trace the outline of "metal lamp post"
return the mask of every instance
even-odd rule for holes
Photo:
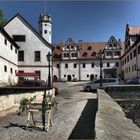
[[[99,53],[100,66],[100,87],[101,89],[103,85],[102,78],[103,80],[102,73],[103,61],[102,63],[104,51],[100,50]]]
[[[45,104],[46,96],[46,88],[45,88],[43,97],[42,106],[42,119],[43,129],[45,132],[45,121],[46,107],[46,102]],[[50,53],[50,51],[46,56],[49,63],[48,68],[49,66],[48,77],[48,87],[50,90],[51,86],[51,78],[50,69],[51,65],[50,67],[51,56],[52,56]]]
[[[49,66],[48,77],[48,88],[51,88],[52,84],[51,86],[51,78],[50,69],[51,65],[50,64],[51,60],[51,56],[53,56],[49,53],[51,52],[49,52],[46,57],[47,57],[48,63],[49,63],[48,68]]]

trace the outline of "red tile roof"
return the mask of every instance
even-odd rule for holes
[[[94,58],[95,59],[97,57],[93,56],[92,55],[93,52],[98,53],[99,53],[99,51],[104,49],[107,43],[108,42],[81,42],[83,43],[79,43],[78,45],[80,49],[80,54],[79,58],[82,59],[93,59]],[[84,58],[83,53],[84,53],[87,52],[87,56],[85,57]],[[91,47],[91,50],[88,50],[89,47]]]
[[[79,43],[75,43],[76,46],[79,46],[79,52],[80,50],[79,59],[86,59],[84,60],[89,59],[97,59],[97,56],[94,56],[91,54],[96,53],[96,54],[100,52],[99,51],[104,49],[107,44],[107,42],[81,42]],[[53,44],[54,48],[53,53],[54,59],[61,59],[62,53],[62,48],[64,44],[63,43],[59,43],[57,44]],[[121,48],[122,46],[121,53],[121,57],[124,52],[124,42],[121,41]],[[87,53],[87,56],[83,56],[84,53]],[[57,57],[58,56],[60,57]]]

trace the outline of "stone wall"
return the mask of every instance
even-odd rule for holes
[[[127,140],[139,140],[140,136],[140,130],[132,121],[132,120],[126,118],[124,112],[123,112],[121,107],[104,91],[102,90],[98,90],[98,111],[96,117],[96,139],[99,140],[120,140],[118,139]]]
[[[25,93],[11,94],[6,94],[5,92],[5,95],[1,95],[0,98],[0,116],[3,116],[9,113],[17,111],[19,107],[20,101],[22,98],[28,98],[32,97],[36,95],[36,99],[35,102],[42,102],[42,98],[43,98],[44,91],[35,91],[29,92],[29,91]],[[47,90],[47,93],[49,93],[49,92],[53,94],[53,96],[55,96],[54,93],[54,89],[52,90]]]

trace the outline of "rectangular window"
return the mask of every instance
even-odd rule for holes
[[[84,64],[83,62],[83,68],[87,67],[86,66],[85,62]]]
[[[64,57],[69,57],[69,53],[64,53]]]
[[[130,54],[130,61],[132,58],[132,51]]]
[[[115,51],[114,54],[114,56],[120,56],[120,51]]]
[[[140,54],[140,46],[138,46],[138,54]]]
[[[7,45],[7,39],[4,39],[4,44]]]
[[[110,51],[111,52],[106,52],[106,56],[112,56],[112,52]]]
[[[77,57],[77,53],[72,53],[71,56],[73,57]]]
[[[107,63],[107,67],[110,67],[110,63]]]
[[[13,49],[13,47],[11,43],[10,48],[12,51]]]
[[[5,64],[4,68],[4,72],[7,72],[7,66]]]
[[[118,61],[117,63],[116,61],[116,67],[120,66],[119,65]]]
[[[125,65],[126,63],[126,57],[125,59]]]
[[[136,48],[133,52],[133,56],[136,57]]]
[[[127,57],[127,62],[129,62],[129,54]]]
[[[49,31],[50,36],[51,35],[51,31]]]
[[[13,35],[13,40],[19,42],[25,42],[26,41],[25,36],[26,35]]]
[[[65,68],[68,68],[68,64],[65,64]]]
[[[47,34],[47,30],[44,30],[44,34]]]
[[[58,63],[57,66],[58,69],[60,67]]]
[[[10,72],[13,73],[13,69],[11,68],[10,67]]]
[[[15,47],[15,52],[17,55],[17,49]]]
[[[77,64],[75,62],[74,67],[75,68],[77,68]]]
[[[37,62],[41,60],[40,57],[41,59],[40,55],[40,51],[35,51],[34,57],[34,61],[38,61]]]
[[[74,49],[74,46],[71,46],[71,49]]]
[[[18,51],[18,61],[24,61],[24,51],[20,51],[22,50]]]
[[[94,63],[93,64],[92,62],[91,67],[94,68]]]

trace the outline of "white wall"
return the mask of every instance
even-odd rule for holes
[[[41,71],[41,77],[43,80],[48,78],[48,62],[46,56],[49,53],[47,52],[51,52],[51,50],[42,40],[38,38],[36,34],[33,33],[31,29],[27,26],[17,17],[14,18],[14,19],[5,26],[5,30],[11,35],[9,36],[16,35],[25,35],[26,37],[26,41],[24,42],[17,42],[17,43],[20,47],[19,51],[20,50],[24,50],[24,62],[18,62],[19,68],[19,70],[24,69],[24,72],[28,72],[30,71],[28,70],[32,70],[30,72],[33,72],[36,69]],[[41,61],[39,62],[35,62],[34,59],[34,51],[40,51],[41,53]],[[20,66],[25,66],[24,68]]]
[[[12,48],[13,48],[11,51],[11,44],[7,39],[7,46],[4,42],[5,38],[0,32],[0,84],[2,87],[2,84],[13,84],[17,82],[17,78],[15,74],[15,70],[16,71],[18,70],[17,63],[17,53],[15,53],[15,49],[16,49],[13,45]],[[8,67],[7,68],[7,72],[4,71],[4,66]],[[11,71],[11,67],[12,69],[12,74]]]
[[[95,78],[98,79],[100,78],[100,61],[98,60],[63,60],[62,62],[61,60],[60,67],[60,78],[64,78],[67,79],[67,76],[70,75],[71,75],[72,79],[75,78],[77,78],[79,80],[90,80],[90,75],[94,75]],[[103,69],[116,69],[117,73],[117,75],[121,73],[120,67],[120,60],[118,59],[113,60],[109,59],[110,60],[105,59],[104,61],[103,59]],[[59,69],[55,66],[60,62],[58,61],[54,61],[53,64],[54,68],[53,66],[54,72],[53,70],[53,75],[58,75],[59,78]],[[77,68],[74,68],[73,65],[75,63],[77,63]],[[119,63],[119,67],[116,67],[116,62],[118,62]],[[83,69],[83,63],[87,64],[86,65],[85,69],[84,67]],[[107,63],[110,63],[110,67],[107,67]],[[65,64],[68,64],[68,68],[65,68]],[[94,67],[91,67],[92,63],[94,63]],[[66,75],[66,77],[63,76]],[[104,72],[103,75],[104,77]],[[73,76],[74,74],[74,78]]]

